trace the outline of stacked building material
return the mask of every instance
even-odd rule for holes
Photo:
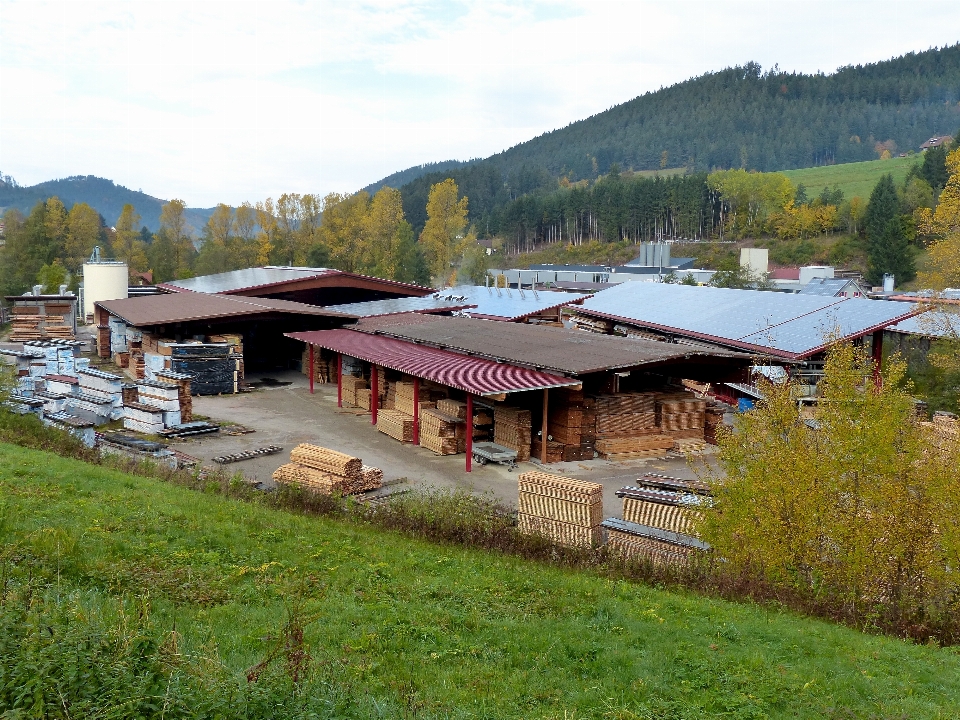
[[[354,393],[355,399],[355,404],[358,408],[370,411],[371,409],[371,388],[356,388]]]
[[[68,396],[62,394],[49,392],[44,390],[33,393],[34,398],[43,401],[43,411],[44,415],[62,413],[66,410],[67,404]]]
[[[137,384],[124,384],[122,387],[122,396],[124,405],[139,402],[139,394]]]
[[[363,378],[350,375],[343,375],[341,382],[341,392],[342,402],[346,405],[358,407],[357,396],[357,389],[367,389],[367,409],[369,409],[369,383]]]
[[[614,438],[635,437],[657,433],[654,395],[650,393],[623,393],[596,396],[594,406],[596,417],[596,438]]]
[[[614,323],[610,320],[580,315],[576,315],[571,318],[579,329],[600,334],[609,334],[613,327]]]
[[[596,398],[589,396],[584,396],[581,424],[581,457],[586,460],[593,459],[596,455],[596,444],[597,436],[596,429],[597,423]]]
[[[376,428],[381,432],[395,439],[405,443],[413,443],[413,418],[405,413],[395,410],[383,409],[378,412]]]
[[[111,419],[119,419],[122,415],[123,396],[122,391],[122,377],[98,370],[88,368],[77,372],[79,395],[88,398],[96,398],[109,404],[116,412],[111,412]]]
[[[74,338],[73,326],[66,322],[65,317],[71,315],[72,307],[70,303],[47,301],[36,299],[28,301],[37,304],[23,305],[15,305],[11,310],[11,320],[12,330],[9,340],[13,342],[19,342],[52,339],[65,339]]]
[[[459,450],[458,437],[465,437],[466,423],[453,416],[445,414],[438,409],[427,408],[420,413],[419,444],[439,455],[452,455],[463,451]]]
[[[681,452],[693,452],[702,450],[706,444],[704,436],[706,401],[697,398],[688,392],[667,394],[657,394],[656,403],[657,424],[661,432],[674,438],[677,450]]]
[[[130,403],[123,406],[123,425],[125,429],[131,430],[147,434],[155,435],[164,430],[164,412],[161,408],[141,403]]]
[[[191,376],[189,374],[181,373],[170,370],[163,370],[156,373],[155,378],[160,382],[175,383],[178,387],[178,394],[179,408],[181,416],[181,423],[191,423],[193,418],[192,411]]]
[[[596,450],[602,459],[617,460],[662,457],[675,447],[675,441],[673,437],[663,434],[652,434],[635,437],[622,437],[600,438],[596,441]]]
[[[517,452],[517,462],[530,460],[532,434],[532,418],[530,410],[506,406],[497,406],[494,410],[494,442]]]
[[[73,415],[89,421],[98,426],[110,421],[120,419],[123,415],[122,400],[120,406],[114,405],[112,400],[97,396],[87,395],[81,389],[80,393],[68,399],[67,404],[67,412]]]
[[[616,493],[623,501],[623,520],[608,519],[605,523],[611,548],[626,557],[643,557],[655,562],[685,562],[696,550],[703,550],[708,547],[693,535],[695,525],[705,504],[710,502],[710,487],[697,480],[685,480],[649,472],[639,479],[636,486],[624,487]]]
[[[444,398],[437,401],[437,410],[445,415],[450,416],[459,420],[466,420],[466,412],[467,410],[466,403],[449,398]]]
[[[183,422],[180,406],[180,389],[178,384],[168,382],[150,381],[142,380],[137,386],[138,402],[158,408],[163,411],[163,423],[165,427],[171,427],[179,425]]]
[[[715,404],[708,404],[705,411],[704,426],[704,438],[705,442],[713,445],[717,445],[717,430],[723,423],[723,418],[725,413],[725,409]]]
[[[519,475],[518,526],[521,532],[532,534],[541,534],[560,544],[572,546],[594,546],[601,541],[602,501],[602,485],[540,472],[527,472]]]
[[[165,348],[161,341],[160,350],[169,349],[171,356],[171,369],[176,372],[191,375],[191,390],[194,394],[201,395],[232,394],[237,392],[239,371],[237,359],[231,354],[229,344],[183,343],[169,345]]]
[[[97,329],[96,344],[98,357],[105,360],[111,356],[111,338],[110,340],[111,331],[109,325],[98,325]]]
[[[415,385],[411,382],[397,382],[392,384],[395,389],[395,396],[394,409],[412,417],[414,412],[413,389]],[[427,409],[436,408],[436,402],[433,400],[430,388],[425,386],[421,388],[419,400],[420,413]]]
[[[318,347],[314,347],[314,356],[313,360],[314,374],[314,380],[316,384],[335,383],[337,379],[337,357],[335,353],[331,353]],[[310,346],[306,345],[301,357],[301,369],[303,374],[309,377],[310,367]]]
[[[361,459],[315,445],[301,444],[291,451],[291,462],[280,467],[273,475],[274,480],[280,483],[294,484],[319,493],[328,494],[352,494],[378,488],[382,485],[382,472],[378,469],[362,465]]]
[[[96,435],[93,423],[74,416],[67,413],[57,413],[53,414],[45,414],[44,418],[44,422],[67,432],[78,438],[86,447],[90,448],[94,447],[96,440]]]
[[[61,375],[50,375],[45,378],[45,383],[47,391],[69,396],[73,396],[79,393],[79,381],[76,377]]]

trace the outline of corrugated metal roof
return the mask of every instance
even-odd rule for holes
[[[564,292],[542,291],[535,293],[529,290],[520,291],[515,289],[462,285],[443,290],[423,297],[412,297],[330,306],[330,309],[362,317],[367,317],[412,312],[433,312],[463,310],[471,316],[503,320],[516,320],[578,301],[588,295]]]
[[[160,286],[175,291],[188,291],[208,293],[224,293],[313,278],[336,273],[339,271],[322,268],[289,267],[279,266],[265,266],[232,271],[168,282]]]
[[[289,333],[288,337],[363,360],[368,362],[477,395],[486,395],[580,385],[579,381],[552,374],[415,344],[401,340],[344,329]]]
[[[856,285],[855,281],[849,278],[814,278],[801,288],[798,294],[805,295],[815,295],[829,297],[834,297],[844,290],[846,286],[852,283]]]
[[[919,315],[908,318],[885,329],[894,332],[932,337],[960,337],[960,314],[932,310]]]
[[[650,283],[627,283],[601,292],[584,302],[580,311],[586,314],[602,316],[635,325],[739,348],[792,359],[800,359],[820,352],[834,340],[859,337],[897,322],[916,313],[917,308],[907,308],[901,303],[851,298],[839,298],[756,291]]]
[[[715,348],[703,349],[656,341],[610,336],[562,328],[498,322],[477,319],[440,317],[410,325],[388,325],[370,328],[361,323],[357,329],[456,351],[548,370],[576,375],[607,370],[670,362],[695,357],[725,358],[748,365],[750,359],[744,354]]]
[[[288,290],[291,284],[319,281],[324,285],[336,284],[339,279],[339,285],[348,284],[351,278],[381,286],[388,292],[419,295],[428,293],[429,289],[415,285],[332,269],[320,268],[278,266],[263,266],[174,281],[158,285],[158,287],[169,292],[195,292],[229,294],[250,294],[258,289],[264,292]]]
[[[273,313],[341,317],[348,318],[352,317],[320,307],[282,300],[243,297],[187,292],[139,297],[97,302],[96,305],[105,309],[111,314],[120,318],[130,325],[140,327],[217,318],[268,314]]]

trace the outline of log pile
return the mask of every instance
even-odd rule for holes
[[[560,544],[575,546],[591,546],[599,543],[601,539],[602,503],[602,485],[540,472],[526,472],[518,477],[518,526],[521,532],[529,534],[541,534]]]
[[[291,462],[283,465],[273,473],[273,479],[278,483],[296,485],[323,494],[353,494],[382,487],[383,474],[380,469],[363,465],[361,459],[319,446],[307,444],[300,444],[291,451],[290,458]]]
[[[517,452],[517,462],[530,460],[532,433],[532,416],[529,410],[506,406],[499,406],[494,409],[494,442]]]
[[[379,431],[395,439],[405,443],[412,443],[413,439],[413,420],[411,416],[397,410],[382,409],[378,413],[376,426]]]

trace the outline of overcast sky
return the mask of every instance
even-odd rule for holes
[[[871,62],[960,41],[960,2],[762,1],[572,2],[280,1],[207,1],[45,2],[0,0],[0,170],[26,185],[70,175],[97,175],[165,199],[180,197],[193,207],[253,201],[285,192],[351,192],[394,171],[426,162],[486,156],[668,84],[751,60],[788,70],[832,72],[841,65]]]

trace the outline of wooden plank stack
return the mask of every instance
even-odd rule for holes
[[[414,411],[414,382],[409,382],[402,381],[391,384],[395,387],[395,397],[394,408],[412,418]],[[422,384],[418,401],[421,414],[426,409],[436,408],[436,403],[432,399],[432,393],[430,389]]]
[[[667,394],[657,394],[656,403],[657,424],[661,432],[674,438],[676,442],[676,450],[680,452],[701,452],[706,446],[704,429],[707,401],[695,397],[689,392]]]
[[[413,443],[413,417],[397,410],[382,409],[378,411],[377,422],[377,430],[401,442],[408,443]]]
[[[56,303],[44,303],[40,305],[15,305],[11,310],[11,320],[12,330],[9,340],[13,342],[18,342],[57,339],[73,339],[74,335],[72,327],[66,323],[64,316],[69,315],[71,308],[70,304]]]
[[[158,381],[176,384],[178,387],[178,400],[181,417],[181,423],[188,423],[193,421],[192,410],[191,376],[170,370],[163,370],[156,373],[156,377]]]
[[[657,565],[670,564],[686,564],[695,552],[710,549],[705,544],[694,538],[682,534],[649,527],[614,518],[608,518],[602,523],[602,527],[606,532],[608,540],[607,548],[624,558],[643,558]]]
[[[532,534],[541,534],[560,544],[571,546],[588,547],[598,544],[601,540],[602,502],[602,485],[536,471],[521,474],[518,479],[518,526],[521,532]]]
[[[494,409],[494,442],[517,452],[517,462],[530,460],[532,433],[532,418],[530,410],[506,406],[499,406]]]
[[[622,394],[600,395],[595,398],[596,426],[596,438],[614,438],[633,437],[657,433],[654,395],[650,393],[620,393]]]
[[[723,423],[723,417],[726,411],[721,407],[714,404],[708,404],[705,411],[704,434],[704,438],[705,442],[713,445],[717,445],[717,430]]]
[[[451,455],[460,453],[458,439],[465,436],[466,423],[453,416],[445,414],[438,409],[424,409],[419,416],[420,425],[419,432],[419,439],[420,445],[429,449],[438,455]]]
[[[444,398],[437,401],[437,410],[443,414],[461,420],[466,420],[466,403],[448,398]]]
[[[675,439],[666,434],[651,434],[637,437],[616,437],[601,438],[596,441],[596,449],[601,458],[609,460],[625,460],[630,459],[664,457],[675,445]]]
[[[344,405],[358,407],[357,392],[358,389],[367,389],[368,407],[369,410],[369,385],[367,380],[363,378],[350,375],[344,375],[342,379],[342,401]]]
[[[291,462],[283,465],[273,473],[273,479],[279,483],[294,484],[313,491],[325,494],[352,494],[378,488],[382,485],[383,473],[377,468],[364,466],[361,459],[319,446],[307,444],[300,444],[291,451],[290,458]]]

